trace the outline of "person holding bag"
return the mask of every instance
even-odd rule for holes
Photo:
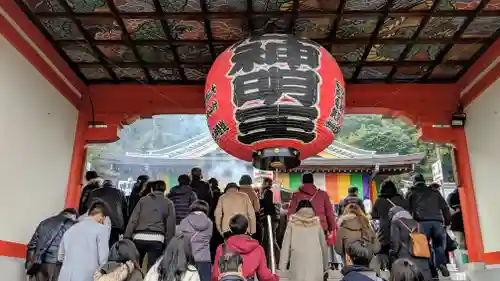
[[[77,213],[75,209],[65,209],[60,213],[41,222],[38,226],[29,243],[28,242],[25,267],[30,280],[35,281],[57,281],[59,273],[60,267],[57,262],[57,257],[62,238],[64,234],[69,228],[75,224]]]

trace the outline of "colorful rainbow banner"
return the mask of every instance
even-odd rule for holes
[[[378,187],[374,180],[370,182],[370,175],[366,174],[352,173],[354,174],[326,173],[314,173],[314,182],[317,187],[327,192],[332,202],[337,203],[339,202],[347,196],[349,187],[354,186],[358,188],[359,194],[363,196],[363,199],[368,199],[373,202],[375,200],[378,193]],[[301,186],[301,173],[278,173],[277,182],[281,184],[284,190],[294,192]]]
[[[178,179],[177,181],[178,176],[167,174],[163,174],[161,178],[166,183],[167,187],[167,191],[171,188],[177,185],[178,185]]]

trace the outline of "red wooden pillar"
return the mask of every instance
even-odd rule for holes
[[[86,114],[82,111],[80,111],[78,117],[71,163],[69,176],[67,188],[67,193],[65,203],[65,207],[70,208],[77,208],[78,206],[81,191],[82,187],[81,187],[83,171],[84,167],[85,159],[85,146],[86,142],[85,137],[86,131],[88,128],[88,119]]]
[[[454,143],[455,149],[455,160],[457,171],[459,175],[459,185],[458,185],[466,238],[468,253],[470,262],[484,262],[483,258],[484,250],[476,200],[475,195],[473,181],[470,166],[470,161],[465,132],[463,128],[455,128],[455,139]]]

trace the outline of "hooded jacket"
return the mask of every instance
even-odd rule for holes
[[[323,281],[324,273],[328,267],[328,251],[326,245],[325,236],[319,219],[311,208],[302,208],[292,215],[286,229],[280,254],[279,267],[282,271],[286,270],[288,263],[290,272],[289,277],[290,281]]]
[[[343,276],[342,281],[383,281],[384,279],[377,276],[376,272],[371,269],[367,267],[354,265],[349,265],[342,268],[341,273],[344,277]]]
[[[352,214],[347,214],[339,217],[338,224],[339,228],[337,232],[336,240],[335,245],[335,251],[344,258],[345,256],[345,250],[348,244],[357,239],[362,239],[368,242],[372,247],[373,253],[378,253],[380,249],[380,245],[372,228],[368,224],[368,228],[364,228],[359,219],[356,215]]]
[[[93,190],[90,194],[88,201],[89,205],[86,207],[89,207],[96,200],[100,200],[106,203],[109,208],[109,216],[112,224],[112,228],[120,229],[119,230],[124,232],[128,219],[128,209],[127,204],[124,193],[120,189],[115,188],[110,184],[103,183],[105,184],[100,188]]]
[[[246,235],[235,235],[230,237],[226,241],[226,249],[239,253],[243,259],[242,271],[243,277],[247,278],[256,276],[259,281],[278,281],[279,279],[277,275],[273,275],[266,264],[266,258],[264,253],[264,249],[260,245],[258,241]],[[222,245],[219,245],[216,251],[215,261],[212,270],[212,281],[219,281],[219,268],[218,261],[222,253]]]
[[[88,202],[90,194],[95,190],[101,187],[101,185],[103,181],[104,180],[100,178],[96,178],[91,180],[83,187],[80,199],[78,210],[78,214],[81,215],[85,214],[88,210],[89,202]]]
[[[450,225],[451,216],[449,208],[445,200],[439,191],[434,190],[424,184],[418,184],[409,192],[408,199],[408,209],[410,213],[416,221],[435,221],[442,222],[446,225]]]
[[[288,216],[291,216],[296,210],[298,203],[303,200],[310,200],[314,210],[316,216],[320,218],[321,225],[324,231],[332,231],[332,232],[336,229],[335,218],[330,200],[326,192],[318,189],[314,184],[303,184],[299,189],[299,190],[293,193],[288,210]]]
[[[202,212],[191,212],[187,217],[182,220],[178,228],[181,232],[188,234],[191,238],[191,242],[193,255],[196,262],[211,262],[210,247],[210,242],[213,231],[213,224],[207,215]]]
[[[193,202],[197,200],[197,196],[190,186],[182,186],[178,185],[173,187],[169,192],[167,196],[173,203],[175,208],[176,220],[176,224],[179,225],[182,220],[189,215],[190,211],[190,207]]]
[[[390,186],[382,185],[380,192],[373,206],[371,214],[371,218],[375,220],[379,220],[380,224],[377,235],[383,249],[388,249],[390,242],[390,230],[391,222],[389,218],[389,210],[395,206],[393,205],[404,207],[402,208],[407,209],[407,203],[404,199],[398,192],[395,186]]]

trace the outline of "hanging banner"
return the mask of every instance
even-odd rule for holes
[[[267,171],[261,170],[254,168],[253,171],[253,176],[254,180],[260,180],[261,183],[262,181],[262,179],[265,178],[269,178],[274,179],[274,175],[273,171]]]

